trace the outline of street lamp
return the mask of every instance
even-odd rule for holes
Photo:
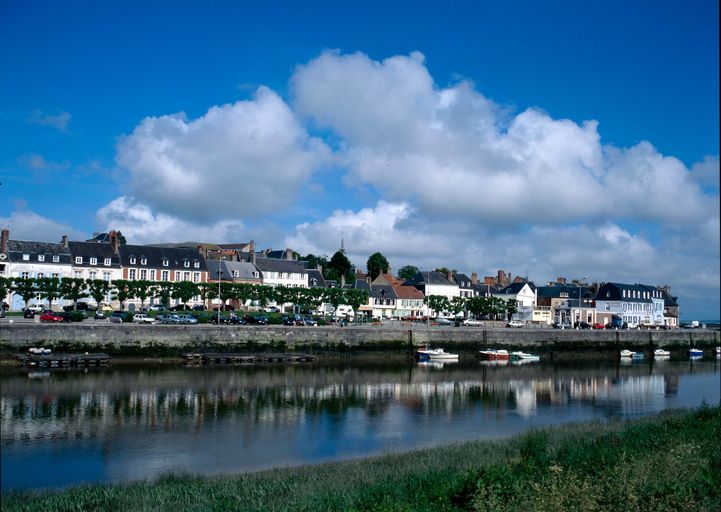
[[[578,291],[578,326],[580,329],[581,315],[581,281],[584,281],[589,277],[584,275],[582,279],[577,281]]]
[[[217,320],[219,326],[220,324],[221,307],[223,303],[221,297],[221,279],[223,272],[222,267],[221,269],[222,262],[225,258],[223,256],[219,256],[218,265],[218,297],[219,301],[218,312],[218,316]]]

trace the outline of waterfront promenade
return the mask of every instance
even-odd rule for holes
[[[410,350],[420,345],[441,345],[463,351],[473,351],[483,347],[517,347],[532,348],[544,351],[561,350],[616,350],[622,348],[644,348],[657,347],[681,349],[695,347],[712,349],[720,344],[720,331],[703,329],[675,330],[562,330],[546,328],[511,329],[507,328],[442,327],[390,322],[383,325],[302,327],[276,326],[154,325],[120,324],[88,321],[76,324],[41,324],[30,322],[3,322],[0,326],[0,346],[5,357],[12,351],[42,344],[46,346],[109,351],[116,354],[129,353],[180,351],[188,349],[221,348],[233,351],[248,349],[259,350]]]

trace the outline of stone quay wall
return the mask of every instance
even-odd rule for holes
[[[114,354],[177,353],[182,351],[207,349],[228,351],[259,350],[313,351],[318,350],[410,350],[420,345],[442,346],[448,350],[473,351],[483,348],[532,349],[543,351],[566,350],[601,350],[667,348],[683,349],[691,347],[710,348],[718,346],[721,338],[719,331],[705,330],[673,330],[669,331],[645,330],[574,330],[487,328],[458,327],[390,326],[338,327],[334,326],[312,327],[266,326],[160,325],[113,324],[109,323],[45,324],[15,322],[0,324],[0,347],[5,354],[35,346],[92,351],[106,351]]]

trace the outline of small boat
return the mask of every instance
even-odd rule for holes
[[[714,349],[714,353],[715,353],[717,357],[720,356],[721,356],[721,347],[717,347]]]
[[[457,360],[460,356],[457,354],[453,354],[445,352],[443,348],[433,349],[428,348],[426,349],[419,349],[417,352],[417,357],[421,360]]]
[[[509,360],[510,356],[507,350],[485,349],[487,350],[480,350],[479,355],[482,360]]]
[[[625,349],[620,351],[620,357],[625,359],[628,358],[637,360],[639,359],[643,359],[644,355],[642,352],[635,352]]]
[[[516,351],[510,353],[511,360],[518,361],[520,360],[525,361],[540,361],[540,356],[527,353],[520,351]]]
[[[658,358],[659,357],[669,357],[670,355],[670,351],[665,350],[661,349],[656,349],[654,352],[654,357]]]
[[[689,349],[689,356],[692,357],[699,357],[703,356],[703,350],[696,348],[693,348]]]

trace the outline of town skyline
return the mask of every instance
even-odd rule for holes
[[[222,243],[255,240],[258,246],[331,256],[344,240],[349,259],[361,269],[370,253],[382,252],[395,270],[407,264],[426,270],[443,266],[487,276],[502,268],[540,283],[565,278],[671,286],[689,318],[718,320],[720,303],[718,3],[699,0],[681,6],[671,2],[611,2],[596,6],[524,2],[501,6],[460,2],[445,11],[430,3],[365,4],[361,7],[318,2],[302,6],[271,3],[263,6],[223,5],[212,11],[191,3],[152,2],[131,8],[119,1],[96,5],[6,2],[0,9],[0,228],[10,228],[12,238],[58,242],[63,234],[82,241],[97,231],[121,230],[132,244],[196,241]]]

